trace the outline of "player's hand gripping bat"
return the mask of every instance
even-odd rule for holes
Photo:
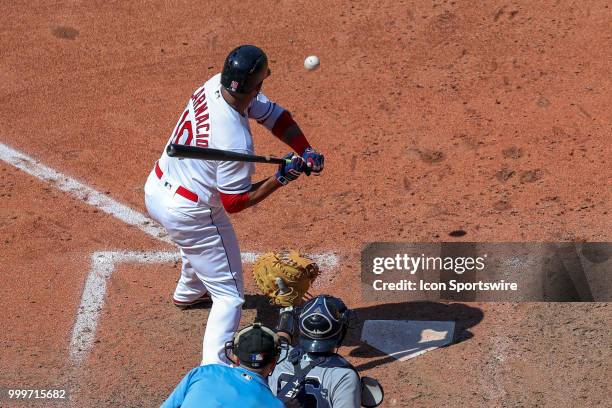
[[[166,150],[167,155],[171,157],[221,161],[236,161],[261,163],[284,164],[291,162],[291,159],[286,159],[267,156],[261,156],[234,152],[217,149],[199,147],[176,144],[169,144]]]

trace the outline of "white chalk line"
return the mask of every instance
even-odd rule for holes
[[[180,255],[173,252],[146,252],[142,253],[132,252],[108,252],[94,252],[91,257],[91,268],[87,276],[72,332],[69,349],[71,358],[73,362],[79,363],[84,359],[91,347],[95,338],[98,317],[102,309],[106,292],[107,281],[111,276],[115,268],[115,264],[119,262],[137,262],[141,263],[172,262],[180,259]]]
[[[181,259],[177,252],[122,252],[104,251],[91,254],[92,265],[86,279],[72,332],[69,352],[71,360],[77,364],[83,361],[94,342],[99,314],[104,304],[107,282],[114,270],[117,263],[150,263],[173,262]],[[164,229],[147,216],[72,178],[41,163],[37,160],[0,142],[0,159],[5,162],[41,180],[49,183],[72,196],[89,204],[125,223],[136,227],[150,236],[165,242],[171,243]],[[332,253],[320,253],[311,255],[321,265],[323,270],[330,270],[338,264],[338,256]],[[242,252],[241,257],[243,262],[252,263],[260,253],[254,252]]]
[[[93,253],[91,257],[91,267],[86,280],[71,337],[69,349],[70,358],[74,364],[81,364],[86,358],[94,343],[99,315],[103,307],[107,283],[118,263],[152,263],[175,262],[180,261],[180,255],[176,252],[164,252],[102,251]],[[313,259],[320,265],[322,270],[327,271],[333,269],[338,263],[337,255],[330,253],[312,254]],[[245,252],[241,254],[242,262],[251,263],[261,254],[254,252]]]
[[[180,259],[179,254],[174,252],[113,252],[105,251],[92,253],[92,266],[87,276],[71,337],[70,350],[71,359],[76,362],[81,361],[93,344],[99,314],[103,305],[107,282],[115,268],[115,264],[132,262],[145,263],[173,262]],[[136,227],[148,235],[165,242],[171,243],[164,229],[147,216],[72,178],[41,163],[37,160],[0,142],[0,159],[5,162],[41,180],[49,183],[77,199],[93,206],[127,224]],[[332,253],[322,253],[311,255],[325,270],[333,269],[338,263],[338,256]],[[252,263],[260,253],[254,252],[242,252],[241,256],[244,263]]]
[[[62,173],[42,164],[37,160],[14,149],[0,142],[0,159],[5,162],[39,179],[47,182],[70,195],[91,205],[129,225],[134,226],[149,235],[165,242],[171,243],[164,229],[149,218],[135,210],[88,186]]]
[[[509,357],[512,341],[508,335],[508,327],[516,327],[514,324],[518,325],[517,310],[521,303],[514,304],[503,304],[498,307],[511,309],[500,312],[509,317],[510,322],[506,322],[502,325],[493,326],[493,335],[488,338],[491,347],[487,357],[488,364],[486,364],[480,376],[480,380],[483,396],[487,402],[504,400],[508,393],[505,387],[504,380],[504,368]]]

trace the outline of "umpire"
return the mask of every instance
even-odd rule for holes
[[[276,366],[268,381],[272,392],[284,401],[297,400],[302,408],[356,408],[361,406],[361,384],[359,376],[353,366],[336,352],[341,345],[347,332],[351,312],[340,299],[325,294],[309,300],[303,307],[297,322],[292,307],[281,309],[277,333],[291,341],[295,331],[299,331],[298,340],[299,346],[290,349],[288,357]],[[294,326],[298,323],[299,329]]]
[[[267,384],[266,379],[273,370],[278,360],[281,349],[278,335],[270,329],[256,323],[237,332],[232,341],[226,345],[226,355],[231,351],[234,356],[236,366],[230,366],[218,364],[210,364],[195,368],[186,375],[169,397],[160,408],[238,407],[242,408],[275,407],[284,407],[283,403],[273,395]]]

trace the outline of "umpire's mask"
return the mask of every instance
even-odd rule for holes
[[[299,317],[299,344],[304,351],[314,353],[321,353],[333,351],[333,349],[340,346],[347,332],[350,312],[345,305],[340,299],[327,295],[321,295],[310,300],[305,304]]]

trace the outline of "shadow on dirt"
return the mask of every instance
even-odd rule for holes
[[[243,307],[246,309],[256,309],[256,316],[255,320],[260,322],[266,326],[272,328],[276,326],[278,319],[278,315],[279,307],[271,305],[268,298],[266,296],[257,294],[253,295],[245,294],[245,302]]]
[[[355,347],[348,355],[363,358],[371,358],[372,360],[355,368],[360,371],[370,369],[394,361],[394,358],[362,342],[361,337],[364,321],[369,320],[416,320],[455,321],[455,329],[452,343],[446,347],[472,338],[473,334],[468,330],[482,321],[484,314],[481,309],[460,303],[442,303],[427,301],[420,301],[416,302],[392,303],[353,309],[356,317],[351,322],[350,329],[342,346]],[[245,301],[245,308],[257,310],[256,320],[269,327],[275,327],[278,317],[278,308],[270,305],[267,298],[262,295],[247,295]],[[341,348],[340,354],[345,354]]]

